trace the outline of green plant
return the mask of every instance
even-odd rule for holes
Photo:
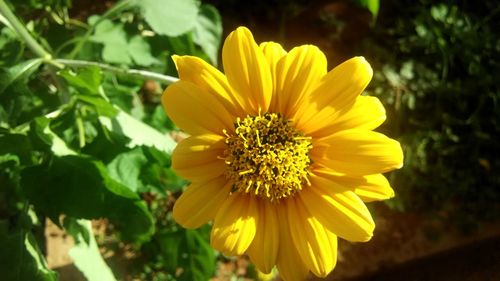
[[[417,211],[452,221],[465,230],[477,227],[479,222],[498,218],[500,214],[500,176],[500,162],[496,152],[500,144],[498,137],[500,133],[500,88],[495,74],[500,71],[499,56],[499,38],[497,34],[500,11],[495,1],[484,1],[480,3],[442,1],[438,2],[421,0],[416,4],[412,1],[390,1],[385,3],[371,35],[357,51],[368,57],[377,71],[369,90],[380,97],[387,106],[389,122],[381,129],[390,135],[399,137],[405,148],[405,167],[391,176],[398,195],[391,205],[410,211]]]
[[[107,10],[103,4],[95,8],[105,13],[88,17],[75,14],[71,7],[79,3],[68,0],[38,0],[5,2],[0,0],[0,21],[4,24],[0,31],[0,216],[0,271],[4,280],[57,280],[57,273],[47,268],[44,256],[45,246],[43,232],[46,217],[72,235],[76,243],[70,254],[88,280],[116,280],[115,275],[102,259],[88,220],[105,218],[113,231],[110,236],[115,245],[129,245],[139,258],[137,268],[131,273],[140,276],[143,268],[161,269],[168,278],[147,280],[203,280],[213,276],[215,269],[215,254],[208,245],[207,230],[180,230],[169,215],[171,206],[166,203],[173,201],[186,183],[170,170],[170,153],[175,144],[172,135],[176,134],[174,126],[164,113],[158,101],[162,88],[177,78],[163,74],[176,74],[170,55],[175,54],[197,55],[216,65],[222,30],[220,15],[214,7],[196,1],[152,0],[119,0]],[[82,12],[91,12],[93,7],[89,6]]]

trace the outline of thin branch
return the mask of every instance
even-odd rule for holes
[[[131,69],[125,69],[102,63],[89,61],[80,60],[58,59],[53,60],[60,64],[72,67],[80,67],[97,66],[103,70],[119,74],[135,76],[158,81],[167,84],[171,84],[179,80],[178,78],[157,73],[143,70]]]
[[[20,21],[12,12],[6,3],[2,0],[0,0],[0,12],[3,16],[10,24],[10,25],[14,30],[23,40],[32,51],[39,57],[47,61],[50,61],[52,57],[50,53],[48,52],[37,42]]]

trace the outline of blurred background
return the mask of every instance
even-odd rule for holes
[[[276,40],[288,49],[301,44],[316,44],[327,56],[330,69],[352,56],[365,56],[374,69],[374,76],[366,92],[381,99],[387,111],[387,120],[378,130],[402,143],[405,155],[404,167],[387,175],[396,193],[395,199],[368,204],[377,225],[373,239],[367,243],[339,242],[339,264],[326,280],[345,281],[392,280],[471,280],[500,280],[500,72],[500,5],[499,1],[355,0],[258,0],[154,1],[22,0],[7,3],[41,45],[57,58],[99,62],[128,69],[140,69],[176,76],[170,54],[195,54],[215,65],[219,64],[221,40],[239,25],[251,28],[257,42]],[[13,72],[35,55],[7,25],[1,25],[0,40],[1,91],[0,126],[0,240],[2,273],[23,265],[23,251],[16,248],[28,233],[37,246],[37,259],[46,259],[45,265],[39,261],[31,264],[37,278],[9,280],[164,280],[263,280],[245,257],[231,258],[213,252],[208,245],[209,225],[195,231],[181,230],[171,219],[171,207],[186,183],[171,171],[168,152],[173,143],[152,146],[122,128],[106,127],[102,117],[118,118],[109,104],[118,105],[122,113],[139,122],[137,132],[148,137],[168,136],[173,142],[184,136],[164,114],[158,101],[166,82],[106,70],[103,65],[86,68],[75,67],[75,73],[50,71],[52,66],[37,66],[13,80]],[[96,182],[102,185],[108,177],[132,191],[137,198],[131,203],[96,191],[98,195],[111,198],[93,209],[80,201],[95,198],[87,187],[95,182],[76,183],[88,176],[81,169],[96,169]],[[116,279],[93,279],[90,271],[101,272],[103,264],[92,264],[96,254],[101,255]],[[78,155],[70,159],[54,149],[54,138],[59,138]],[[75,251],[82,242],[91,245],[93,232],[97,249],[92,253]],[[69,185],[77,187],[79,191],[67,191]],[[116,208],[127,215],[114,215]],[[87,226],[80,219],[92,220]],[[131,226],[123,221],[136,220]],[[99,97],[102,90],[107,99]]]

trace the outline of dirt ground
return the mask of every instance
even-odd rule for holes
[[[429,256],[410,261],[392,268],[383,269],[375,273],[355,278],[344,279],[344,281],[398,281],[402,280],[409,281],[442,281],[449,280],[472,281],[493,281],[500,280],[500,248],[500,236],[497,236],[462,247],[446,251]],[[335,278],[330,279],[335,281]]]
[[[327,280],[334,281],[402,280],[409,281],[415,281],[462,280],[467,281],[486,280],[500,280],[500,278],[490,279],[483,276],[500,276],[500,272],[494,269],[500,268],[500,224],[483,224],[477,233],[466,235],[450,225],[445,225],[445,222],[431,222],[417,214],[399,213],[390,210],[382,204],[378,203],[374,208],[376,227],[373,239],[366,243],[351,243],[341,240],[339,244],[339,260],[336,268]]]

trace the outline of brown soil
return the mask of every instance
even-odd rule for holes
[[[100,15],[107,11],[117,1],[111,1],[109,0],[105,1],[84,0],[72,1],[72,6],[69,12],[69,17],[84,21],[90,16],[95,14]]]
[[[500,280],[500,273],[498,269],[500,266],[500,236],[496,236],[485,240],[476,242],[466,246],[410,261],[406,263],[371,274],[356,278],[348,279],[344,281],[397,281],[401,280],[410,281],[417,281],[421,280],[432,281],[455,280],[468,281],[491,281]]]
[[[45,238],[46,236],[47,261],[49,268],[55,269],[60,275],[60,280],[86,281],[83,275],[74,266],[71,258],[68,253],[71,248],[75,245],[73,238],[58,227],[48,219],[46,221]]]
[[[339,257],[337,267],[327,280],[336,281],[395,280],[485,280],[490,279],[477,279],[496,265],[500,267],[500,256],[497,247],[484,247],[495,242],[500,246],[500,224],[486,224],[477,233],[466,235],[443,222],[433,222],[416,214],[400,213],[395,213],[382,204],[377,204],[374,209],[376,224],[376,228],[373,239],[366,243],[351,243],[341,240],[339,244]],[[473,266],[460,267],[472,279],[454,278],[452,273],[454,264],[458,265],[468,263],[472,257],[477,257],[478,252],[488,258],[475,258],[476,261],[486,261],[477,263]],[[437,279],[426,278],[424,267],[441,277]]]

